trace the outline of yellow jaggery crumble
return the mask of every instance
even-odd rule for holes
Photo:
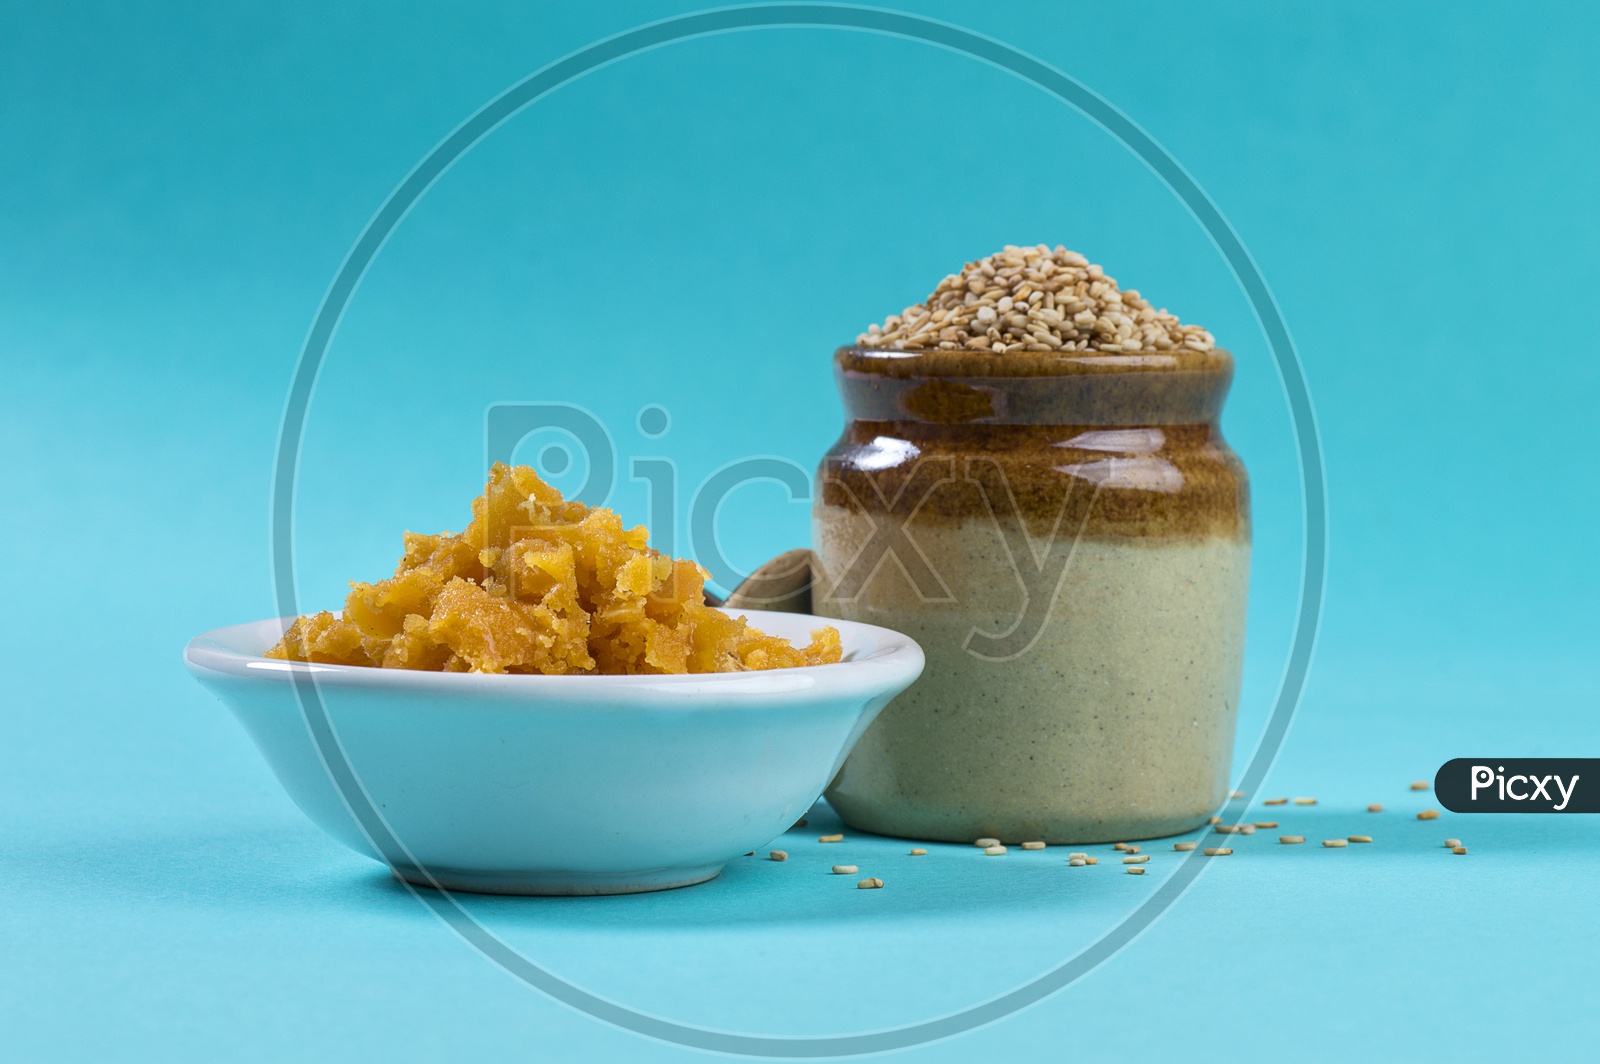
[[[675,560],[649,548],[644,526],[626,529],[613,511],[566,500],[529,467],[494,464],[484,494],[473,502],[473,519],[461,535],[405,533],[405,551],[393,577],[373,583],[353,582],[341,617],[326,611],[297,619],[267,656],[279,659],[418,670],[561,674],[671,674],[745,671],[835,663],[842,657],[839,633],[830,626],[813,631],[811,644],[801,649],[704,604],[705,571],[690,560]]]

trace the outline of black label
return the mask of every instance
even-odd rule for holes
[[[1455,813],[1600,813],[1600,759],[1566,758],[1456,758],[1443,765],[1435,776],[1435,790],[1440,804]]]

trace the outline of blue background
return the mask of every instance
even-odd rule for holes
[[[690,5],[627,2],[589,10],[486,4],[450,13],[407,5],[11,5],[0,6],[0,434],[4,697],[0,730],[0,1055],[16,1060],[508,1057],[685,1061],[697,1054],[611,1029],[538,996],[474,954],[375,866],[326,840],[285,799],[237,725],[182,672],[177,652],[199,630],[272,614],[267,495],[279,419],[294,361],[324,289],[372,211],[432,144],[490,97],[568,50]],[[1313,839],[1367,830],[1378,842],[1337,852],[1244,841],[1129,948],[1076,986],[991,1028],[900,1055],[927,1062],[1168,1052],[1209,1059],[1486,1058],[1580,1052],[1595,1041],[1597,828],[1587,817],[1411,818],[1429,799],[1405,788],[1452,756],[1596,754],[1593,420],[1600,384],[1591,338],[1599,231],[1595,12],[1566,5],[1081,5],[908,6],[1018,45],[1094,87],[1152,133],[1205,186],[1257,258],[1295,334],[1316,403],[1327,458],[1332,554],[1323,630],[1307,697],[1265,790],[1322,799],[1272,814]],[[579,402],[607,424],[622,455],[672,458],[682,505],[716,467],[755,453],[812,465],[842,424],[827,364],[832,347],[929,291],[943,274],[1006,243],[1065,242],[1185,319],[1207,325],[1240,361],[1225,428],[1254,477],[1258,550],[1237,770],[1255,746],[1289,646],[1303,532],[1293,438],[1275,371],[1244,297],[1183,207],[1119,145],[1059,101],[974,61],[900,40],[826,30],[767,30],[679,44],[591,74],[512,120],[450,171],[397,232],[352,303],[314,394],[303,457],[295,547],[302,605],[336,606],[345,580],[387,572],[403,529],[459,528],[482,469],[484,406],[522,400]],[[1109,864],[1068,872],[1055,851],[991,860],[948,846],[915,863],[882,839],[817,848],[823,808],[782,865],[749,860],[704,887],[630,899],[470,901],[475,913],[529,956],[599,994],[680,1021],[761,1034],[837,1034],[923,1020],[998,994],[1052,967],[1117,922],[1160,884],[1163,846],[1141,880]],[[806,539],[808,504],[756,483],[727,500],[718,530],[728,559],[745,568]],[[891,883],[882,893],[843,889],[824,869],[847,858]],[[644,521],[645,494],[623,471],[611,503]],[[647,439],[634,420],[648,402],[672,412],[670,431]],[[1447,834],[1469,842],[1466,859],[1438,848]]]

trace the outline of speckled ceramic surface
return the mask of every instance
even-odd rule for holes
[[[1221,351],[1126,356],[952,352],[882,354],[846,347],[835,360],[850,422],[822,465],[813,521],[816,613],[895,627],[914,635],[929,655],[928,675],[870,727],[827,796],[850,826],[881,833],[957,841],[984,836],[1083,843],[1171,835],[1199,824],[1225,797],[1239,691],[1249,564],[1248,492],[1242,465],[1221,437],[1217,421],[1232,374],[1231,356]]]

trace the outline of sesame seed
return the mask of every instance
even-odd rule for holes
[[[1229,795],[1230,799],[1242,799],[1246,797],[1245,792],[1241,790],[1232,790]]]
[[[1313,797],[1297,797],[1293,799],[1295,805],[1309,806],[1317,804],[1317,799]]]
[[[918,847],[920,848],[913,848],[909,851],[911,856],[921,856],[927,854],[927,849]]]
[[[1150,856],[1146,855],[1140,855],[1138,856],[1127,856],[1122,859],[1122,864],[1127,865],[1142,864],[1148,862]]]
[[[1234,851],[1230,848],[1223,847],[1219,848],[1206,848],[1202,851],[1205,856],[1220,856],[1231,855]]]
[[[1322,846],[1329,848],[1341,848],[1345,847],[1349,844],[1346,839],[1330,839],[1322,841]]]
[[[1301,844],[1305,842],[1304,836],[1298,835],[1284,835],[1279,837],[1279,842],[1286,845]]]
[[[1021,848],[1025,850],[1042,850],[1046,848],[1046,843],[1042,841],[1029,841],[1021,843]]]
[[[1124,870],[1131,875],[1143,875],[1146,870],[1142,867],[1131,867]]]
[[[1085,852],[1069,852],[1069,859],[1086,859],[1089,855]]]
[[[965,265],[961,272],[944,277],[925,301],[870,327],[856,339],[862,347],[897,350],[926,348],[1012,351],[1097,350],[1107,352],[1154,350],[1211,351],[1215,339],[1204,328],[1184,324],[1167,310],[1154,308],[1136,289],[1120,290],[1115,281],[1077,252],[1043,246],[1022,248],[1013,247]]]
[[[1007,853],[1007,847],[999,844],[987,846],[983,851],[985,854],[990,856],[1003,855]]]
[[[1461,840],[1452,838],[1445,840],[1444,845],[1447,848],[1454,848],[1462,845]]]
[[[1086,865],[1096,865],[1098,862],[1098,858],[1093,856],[1089,856],[1084,859]]]
[[[1141,848],[1137,845],[1130,845],[1125,846],[1125,852],[1131,854],[1135,854],[1139,853]]]
[[[1120,842],[1113,845],[1113,849],[1119,851],[1127,851],[1129,848],[1129,844]]]
[[[835,843],[842,842],[843,838],[843,834],[822,835],[817,839],[821,843]]]
[[[769,852],[769,859],[773,861],[780,862],[787,861],[788,855],[784,850],[774,850]]]
[[[1348,842],[1361,844],[1370,843],[1373,841],[1372,837],[1367,835],[1353,835],[1348,837]]]
[[[845,865],[841,864],[832,866],[832,873],[838,875],[856,874],[859,870],[856,865]]]
[[[1417,819],[1422,820],[1431,820],[1438,819],[1440,815],[1439,810],[1430,809],[1421,811],[1417,815]]]
[[[1289,799],[1285,798],[1273,798],[1271,799],[1266,799],[1262,804],[1269,806],[1273,806],[1284,805],[1288,803]]]
[[[1274,829],[1279,827],[1279,823],[1275,821],[1256,821],[1253,826],[1258,829]]]
[[[980,838],[974,841],[973,846],[980,848],[985,848],[1000,845],[1000,840],[995,838]]]
[[[1068,864],[1071,867],[1084,867],[1087,863],[1086,859],[1077,857],[1069,859]]]
[[[881,878],[873,877],[869,877],[858,882],[857,889],[880,889],[884,886],[884,882]]]
[[[1368,813],[1380,813],[1384,811],[1384,807],[1382,803],[1373,803],[1366,806]]]
[[[1464,855],[1468,852],[1466,846],[1457,846],[1452,848],[1452,853],[1456,855]]]
[[[1429,782],[1425,780],[1417,780],[1410,784],[1411,791],[1427,791],[1430,787]]]
[[[1222,819],[1220,816],[1212,816],[1207,819],[1207,824],[1212,825],[1220,823]]]
[[[1173,847],[1175,851],[1191,851],[1197,848],[1198,843],[1192,842],[1181,842],[1175,843]]]

